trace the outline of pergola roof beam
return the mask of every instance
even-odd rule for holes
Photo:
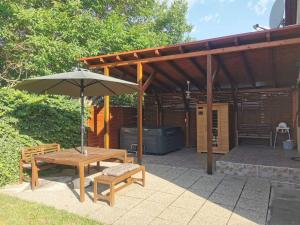
[[[281,40],[251,44],[242,45],[238,46],[234,46],[222,48],[218,48],[209,50],[198,51],[187,53],[170,55],[162,56],[147,58],[133,60],[117,62],[107,63],[96,65],[90,65],[91,68],[99,68],[107,66],[110,67],[122,66],[131,65],[139,63],[156,63],[154,62],[173,60],[180,59],[197,57],[211,55],[222,55],[220,54],[239,52],[243,51],[260,49],[267,48],[277,47],[282,46],[295,45],[300,44],[300,38],[291,38],[289,39]],[[84,58],[80,60],[88,60],[88,58]]]

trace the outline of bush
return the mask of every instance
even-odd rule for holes
[[[80,104],[78,100],[71,99],[71,97],[39,95],[34,95],[8,88],[1,88],[0,91],[0,186],[17,181],[19,172],[19,168],[20,150],[22,146],[31,146],[43,143],[59,143],[64,148],[80,145]]]

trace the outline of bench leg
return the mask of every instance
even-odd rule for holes
[[[115,203],[115,194],[114,185],[112,184],[110,184],[110,189],[109,198],[110,206],[113,207]]]
[[[24,161],[20,160],[19,169],[19,183],[22,183],[24,180],[23,166],[23,162]]]
[[[97,169],[99,173],[100,170],[100,162],[98,160],[97,165]]]
[[[88,164],[87,169],[87,173],[90,174],[90,164]]]
[[[75,165],[74,167],[74,171],[75,175],[78,175],[78,169]]]
[[[94,198],[93,199],[95,203],[97,200],[98,191],[97,190],[97,182],[94,182]]]
[[[142,184],[144,188],[145,186],[145,168],[143,168],[142,171]]]

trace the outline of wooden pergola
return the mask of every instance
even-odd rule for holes
[[[292,25],[283,28],[235,35],[162,47],[152,48],[83,58],[79,59],[91,69],[103,71],[105,75],[117,77],[131,81],[135,81],[139,84],[140,90],[138,94],[138,160],[142,162],[142,129],[143,113],[142,109],[144,92],[153,93],[166,93],[179,92],[183,93],[186,89],[186,82],[191,81],[191,91],[201,91],[207,94],[207,129],[208,133],[207,140],[208,145],[207,172],[212,175],[212,116],[213,94],[213,90],[231,90],[234,97],[236,90],[249,89],[280,89],[295,86],[298,75],[298,68],[297,64],[300,59],[300,25]],[[109,147],[109,97],[105,97],[105,147]]]

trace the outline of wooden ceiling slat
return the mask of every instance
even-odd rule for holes
[[[269,52],[271,63],[270,65],[271,75],[273,79],[273,83],[275,84],[273,84],[275,88],[278,87],[277,71],[277,67],[275,59],[275,51],[274,49],[270,49]]]
[[[231,88],[235,88],[237,85],[236,81],[235,80],[229,71],[227,67],[224,63],[223,60],[220,55],[216,55],[215,57],[217,62],[225,75],[229,82],[230,82]]]
[[[180,89],[184,89],[184,86],[178,81],[172,78],[173,77],[161,69],[157,66],[153,64],[150,64],[152,65],[148,65],[151,67],[160,74],[164,76],[164,78],[165,78],[175,85],[176,86],[180,88]]]
[[[256,83],[254,75],[248,59],[246,53],[247,52],[241,52],[240,55],[241,53],[242,62],[244,66],[246,73],[247,76],[253,87],[256,87]],[[235,40],[235,43],[237,46],[241,44],[240,43],[238,36]]]
[[[190,80],[199,90],[203,90],[204,89],[203,85],[202,85],[196,80],[186,72],[174,61],[169,61],[169,64],[183,76],[186,80]]]

